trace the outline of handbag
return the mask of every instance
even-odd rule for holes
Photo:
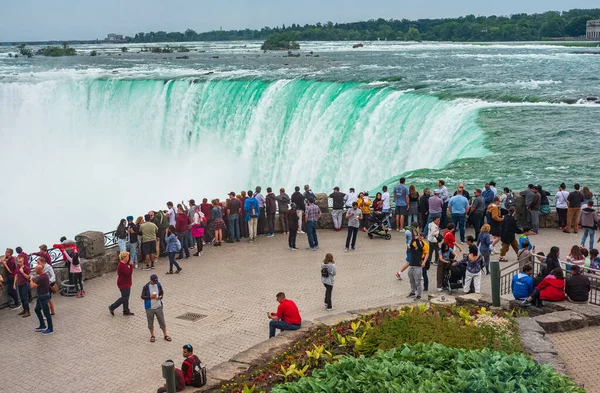
[[[540,212],[542,215],[546,215],[550,213],[551,212],[551,208],[550,205],[541,205],[540,208]]]
[[[58,285],[56,282],[54,283],[50,286],[50,291],[51,289],[52,294],[54,294],[58,293],[59,289]]]

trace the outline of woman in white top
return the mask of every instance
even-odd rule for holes
[[[559,226],[560,230],[564,230],[566,226],[567,218],[567,213],[568,209],[567,200],[569,194],[566,190],[566,186],[564,182],[559,186],[558,191],[555,196],[555,204],[558,217]]]

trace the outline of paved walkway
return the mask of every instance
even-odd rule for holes
[[[346,232],[319,230],[320,251],[309,251],[305,235],[299,235],[298,243],[301,250],[293,252],[287,249],[287,237],[279,234],[272,238],[260,237],[256,243],[224,244],[220,248],[206,247],[202,258],[193,257],[182,264],[183,273],[165,277],[169,261],[161,259],[156,270],[165,290],[164,306],[168,330],[174,342],[165,342],[159,334],[157,343],[150,343],[141,296],[141,287],[148,281],[150,272],[135,271],[130,305],[135,317],[123,317],[118,311],[113,318],[106,309],[118,296],[115,273],[85,282],[87,296],[83,299],[56,297],[55,335],[43,336],[34,332],[37,322],[35,316],[25,319],[16,316],[17,312],[8,309],[0,310],[0,330],[2,334],[2,355],[0,359],[0,381],[10,392],[59,391],[65,393],[134,392],[150,392],[162,385],[160,363],[169,358],[180,364],[183,344],[192,343],[198,356],[210,367],[228,359],[233,355],[268,338],[268,328],[265,313],[276,309],[275,293],[283,291],[298,304],[304,319],[309,320],[328,314],[323,308],[324,289],[320,281],[320,264],[326,252],[332,252],[337,262],[338,274],[333,295],[335,313],[358,308],[373,307],[405,301],[409,286],[408,281],[398,281],[393,274],[404,260],[404,236],[394,232],[392,240],[370,239],[360,232],[356,252],[343,253]],[[547,230],[532,239],[539,249],[548,252],[550,245],[559,244],[564,254],[579,238],[574,235],[565,235],[556,230]],[[195,323],[175,318],[187,312],[199,313],[207,316]],[[484,278],[481,291],[489,293],[489,278]],[[432,268],[430,282],[435,283],[435,274]],[[588,358],[587,365],[599,363]],[[600,356],[597,351],[592,353],[587,355]],[[509,258],[516,259],[512,250]],[[41,370],[37,376],[33,370]]]

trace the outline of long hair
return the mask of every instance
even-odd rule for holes
[[[581,252],[580,246],[576,245],[575,245],[571,248],[570,255],[571,257],[576,260],[583,260],[584,258],[583,254]]]
[[[414,185],[410,185],[409,187],[409,191],[410,197],[411,195],[413,197],[418,196],[418,194],[416,190],[416,187]]]
[[[556,268],[551,271],[550,274],[554,276],[558,279],[560,279],[564,280],[564,274],[562,268],[558,267],[560,268]]]
[[[560,248],[556,246],[552,246],[554,247],[551,247],[550,251],[547,257],[550,258],[552,258],[558,260],[559,252]]]
[[[327,264],[334,263],[334,259],[332,253],[327,253],[323,262],[325,264]]]

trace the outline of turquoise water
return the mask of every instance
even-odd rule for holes
[[[74,230],[94,228],[111,231],[120,216],[162,206],[166,200],[223,196],[230,190],[260,186],[287,187],[309,183],[314,190],[328,190],[337,185],[343,188],[375,189],[404,175],[420,187],[429,186],[439,177],[477,187],[490,180],[519,189],[532,181],[552,190],[562,181],[583,183],[598,191],[596,158],[600,138],[600,105],[587,103],[584,98],[599,95],[600,56],[579,54],[594,49],[528,44],[429,44],[369,43],[361,50],[351,50],[348,43],[303,43],[300,58],[283,57],[284,53],[262,53],[258,43],[193,43],[187,59],[175,59],[180,54],[160,55],[136,53],[140,46],[130,46],[130,52],[121,54],[118,46],[76,46],[81,55],[71,58],[8,58],[9,48],[0,48],[0,143],[8,148],[2,157],[13,165],[3,165],[0,172],[11,185],[49,183],[53,193],[44,194],[45,205],[54,210],[68,210],[82,219],[72,224],[56,222],[29,235],[37,238]],[[32,192],[10,193],[8,204],[36,204],[40,196]],[[93,49],[99,50],[99,57],[86,56]],[[66,188],[55,184],[69,182]]]

